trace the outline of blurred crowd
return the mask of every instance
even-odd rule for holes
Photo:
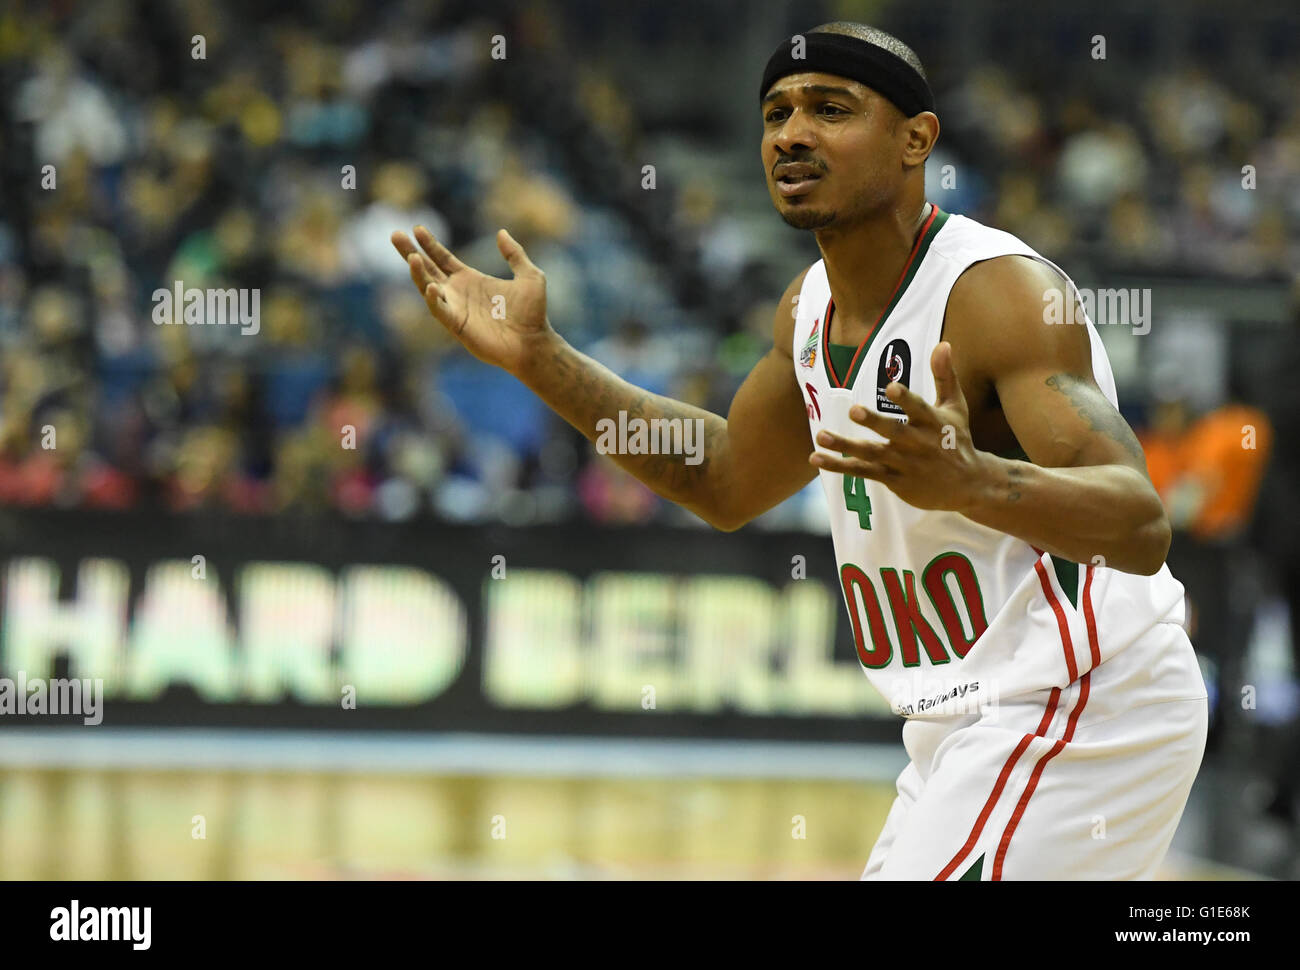
[[[1134,74],[1129,104],[1117,104],[1094,91],[1072,91],[1069,84],[1046,90],[1002,64],[982,66],[945,93],[943,140],[928,174],[932,193],[942,190],[940,167],[949,162],[962,175],[962,157],[948,154],[953,143],[982,164],[968,191],[958,189],[959,211],[982,213],[989,223],[1019,236],[1059,263],[1227,279],[1280,279],[1300,273],[1300,109],[1293,93],[1300,87],[1299,57],[1289,74],[1282,74],[1271,98],[1257,99],[1193,62]]]
[[[602,522],[694,521],[615,468],[514,380],[471,359],[433,322],[389,243],[390,232],[423,223],[471,266],[506,276],[493,236],[504,224],[548,275],[549,317],[568,339],[636,384],[724,413],[736,386],[770,339],[771,304],[787,281],[763,275],[764,255],[719,202],[719,187],[697,177],[675,192],[647,192],[636,149],[645,136],[613,77],[591,66],[575,71],[545,4],[526,5],[506,19],[481,19],[475,4],[320,4],[250,30],[254,7],[113,0],[82,7],[57,5],[0,13],[4,206],[0,218],[0,504],[211,510],[257,515],[333,510],[350,516],[523,522],[583,517]],[[1277,78],[1277,103],[1250,97],[1189,64],[1147,73],[1121,111],[1081,93],[1052,102],[1011,62],[942,80],[944,142],[927,169],[936,201],[1017,234],[1059,262],[1101,254],[1130,269],[1272,279],[1300,272],[1300,77]],[[257,328],[179,324],[181,309],[160,310],[155,293],[182,287],[259,293]],[[777,522],[804,524],[799,506]]]

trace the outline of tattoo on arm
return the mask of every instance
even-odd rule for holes
[[[1046,378],[1046,385],[1067,396],[1080,417],[1088,421],[1090,430],[1101,433],[1124,446],[1129,453],[1139,461],[1145,463],[1145,455],[1135,435],[1120,413],[1097,391],[1089,384],[1072,375],[1063,373]]]
[[[1020,486],[1023,480],[1023,470],[1018,464],[1014,463],[1007,468],[1007,495],[1006,499],[1009,503],[1019,501],[1021,497]]]
[[[708,414],[704,424],[704,440],[701,444],[701,462],[696,465],[687,465],[681,455],[651,454],[641,456],[637,464],[643,471],[644,476],[675,491],[692,490],[707,479],[710,465],[719,434],[725,429],[725,421],[714,415]],[[656,419],[679,420],[684,424],[702,415],[697,409],[682,406],[679,402],[643,391],[626,407],[629,419],[639,418],[648,421]]]
[[[701,462],[696,465],[686,464],[682,455],[656,454],[611,456],[616,462],[662,494],[666,491],[676,500],[694,497],[701,484],[708,479],[710,466],[726,428],[726,421],[717,415],[628,385],[620,381],[616,384],[587,361],[566,347],[555,351],[549,362],[549,370],[554,375],[557,385],[566,388],[568,410],[576,427],[591,440],[596,440],[596,423],[603,418],[615,418],[620,409],[626,410],[629,418],[680,420],[684,422],[704,418],[704,440],[701,444]]]

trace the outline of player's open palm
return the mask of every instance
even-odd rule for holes
[[[513,274],[511,281],[489,276],[463,263],[421,226],[413,230],[419,250],[404,232],[395,232],[390,240],[406,261],[413,280],[434,317],[478,359],[515,373],[527,356],[530,340],[543,334],[549,325],[546,319],[545,274],[530,261],[522,246],[503,229],[498,232],[496,241]]]

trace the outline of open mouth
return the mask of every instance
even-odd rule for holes
[[[777,177],[777,187],[781,195],[787,197],[801,195],[811,190],[820,180],[821,176],[810,174],[788,174]]]
[[[800,195],[812,189],[818,182],[822,181],[822,174],[816,170],[815,166],[803,163],[787,163],[776,170],[776,189],[783,196]]]

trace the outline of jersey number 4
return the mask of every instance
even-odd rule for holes
[[[843,490],[846,509],[857,512],[860,527],[865,530],[870,530],[871,503],[867,491],[865,479],[843,475]]]

